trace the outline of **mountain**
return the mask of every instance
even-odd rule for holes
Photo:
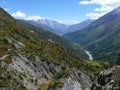
[[[24,21],[29,23],[35,26],[41,27],[45,30],[49,31],[60,36],[61,36],[68,33],[76,31],[80,29],[82,29],[89,25],[89,24],[93,22],[93,20],[86,20],[82,22],[76,24],[70,25],[66,25],[50,19],[40,19],[36,21],[32,20],[26,20],[28,21],[24,20]]]
[[[83,58],[88,59],[88,55],[87,55],[82,47],[78,44],[70,42],[57,35],[50,32],[41,28],[40,26],[32,25],[27,22],[22,20],[18,20],[18,23],[23,27],[27,28],[27,30],[33,32],[37,34],[41,37],[50,40],[48,41],[53,41],[54,43],[54,41],[58,43],[59,45],[64,47],[73,54],[81,58]]]
[[[56,42],[49,39],[46,39],[37,34],[33,31],[29,31],[31,30],[30,26],[19,24],[21,23],[10,16],[10,15],[1,8],[0,9],[0,89],[9,90],[70,90],[68,89],[75,90],[86,90],[90,89],[92,78],[94,78],[94,74],[96,74],[100,71],[103,70],[109,66],[108,62],[93,61],[82,59],[79,58],[70,53],[66,48],[61,46]]]
[[[95,59],[102,60],[106,60],[113,63],[114,62],[113,58],[115,59],[117,54],[119,53],[120,49],[120,34],[119,36],[120,30],[120,7],[119,7],[105,15],[92,23],[90,25],[83,29],[75,32],[64,35],[64,39],[65,38],[68,40],[79,43],[80,44],[86,48],[90,51],[94,58]]]
[[[39,26],[46,30],[47,30],[55,34],[60,35],[60,36],[64,34],[66,29],[67,29],[68,25],[63,24],[58,22],[54,20],[48,19],[40,19],[36,21],[30,20],[26,21],[33,25]]]
[[[71,25],[67,28],[67,33],[74,32],[78,30],[80,30],[86,27],[94,21],[95,20],[91,20],[89,19],[84,21],[83,21],[79,23]]]

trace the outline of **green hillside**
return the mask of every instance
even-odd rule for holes
[[[108,62],[94,61],[92,61],[84,59],[77,57],[69,52],[65,47],[61,46],[57,43],[48,39],[46,39],[35,33],[28,30],[26,30],[30,28],[27,28],[21,25],[14,19],[9,15],[2,9],[0,9],[0,87],[10,88],[14,88],[14,90],[32,90],[29,88],[35,88],[35,90],[36,90],[40,87],[42,90],[46,88],[52,84],[51,88],[55,88],[60,85],[64,84],[60,82],[60,80],[64,75],[67,79],[69,75],[70,77],[70,71],[65,68],[68,68],[75,71],[76,71],[77,75],[80,74],[78,71],[91,75],[91,78],[94,78],[93,74],[97,74],[101,71],[110,66]],[[42,82],[44,78],[44,82],[40,83]],[[75,75],[74,73],[71,75]],[[72,77],[75,78],[77,77]],[[46,87],[44,86],[47,85]]]
[[[21,20],[18,20],[18,22],[22,27],[26,28],[26,30],[35,32],[37,34],[41,37],[47,39],[51,40],[49,41],[54,41],[58,43],[60,46],[64,47],[69,51],[76,56],[81,58],[88,59],[88,55],[87,55],[79,44],[73,43],[64,39],[61,37],[50,32],[46,30],[44,30],[41,28],[30,24]]]
[[[63,37],[66,38],[68,40],[81,44],[85,48],[90,51],[94,58],[95,59],[99,60],[103,60],[108,61],[114,63],[115,58],[116,60],[116,55],[119,53],[120,49],[120,27],[119,29],[120,25],[120,12],[119,14],[118,10],[120,7],[107,14],[95,21],[87,27],[85,29],[81,30],[71,33],[68,34]]]
[[[22,26],[18,23],[10,16],[5,12],[5,14],[3,11],[3,9],[0,9],[2,11],[0,12],[4,14],[7,16],[5,17],[2,17],[0,14],[0,20],[2,24],[2,26],[0,26],[0,43],[1,41],[0,50],[0,56],[4,56],[7,53],[13,56],[14,55],[21,53],[25,53],[33,57],[38,56],[43,60],[51,60],[59,64],[66,65],[66,66],[75,67],[79,69],[82,69],[86,71],[90,71],[89,69],[96,71],[98,71],[98,69],[100,69],[99,71],[104,68],[104,65],[99,63],[104,63],[104,62],[92,61],[81,59],[72,54],[65,48],[61,46],[57,43],[48,39],[43,39],[45,38],[41,37],[34,33],[27,30],[27,28]],[[94,66],[94,62],[96,66],[97,64],[98,66],[99,67]],[[17,46],[17,43],[21,44]],[[6,18],[11,18],[6,20]],[[10,43],[12,44],[9,44]]]

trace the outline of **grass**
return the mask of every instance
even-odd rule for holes
[[[12,63],[12,59],[11,56],[7,56],[4,61],[4,62],[8,64]]]
[[[53,81],[51,78],[50,80],[49,80],[41,85],[39,90],[48,90],[49,86]]]
[[[57,87],[59,87],[59,88],[63,86],[65,84],[63,82],[57,79],[58,80],[54,79],[51,79],[47,81],[40,86],[39,90],[56,90]]]
[[[67,78],[71,75],[70,74],[69,72],[64,70],[60,70],[60,71],[55,72],[52,78],[44,83],[40,86],[40,90],[56,90],[57,87],[61,87],[65,84],[63,83],[65,82],[61,81],[61,77],[63,80],[63,78]]]
[[[60,71],[59,71],[55,73],[53,78],[56,79],[64,78],[70,76],[70,73],[68,71],[62,70]]]

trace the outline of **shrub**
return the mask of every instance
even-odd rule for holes
[[[59,79],[63,77],[66,78],[71,75],[70,74],[68,71],[62,70],[60,71],[59,71],[55,73],[53,78],[55,79]]]
[[[6,57],[4,61],[6,61],[4,62],[8,64],[12,63],[12,59],[9,55],[8,57]]]
[[[48,90],[56,90],[57,87],[62,87],[64,85],[61,81],[57,80],[53,80],[52,84],[51,82],[49,86],[48,85]]]

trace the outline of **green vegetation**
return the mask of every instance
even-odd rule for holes
[[[2,80],[0,82],[0,86],[8,86],[9,84],[8,80],[6,79],[8,78],[2,78]]]
[[[59,87],[59,88],[63,86],[64,85],[61,81],[53,79],[51,79],[47,81],[41,85],[39,90],[58,90],[55,88]]]
[[[53,78],[55,79],[66,78],[71,75],[70,74],[68,71],[62,70],[60,71],[59,71],[55,73]]]
[[[90,72],[92,71],[88,69],[90,68],[93,68],[94,71],[92,72],[97,72],[104,69],[101,65],[97,67],[98,68],[94,70],[94,68],[97,68],[93,65],[88,63],[87,64],[85,60],[78,57],[77,57],[69,52],[66,48],[59,45],[58,43],[49,41],[48,39],[43,39],[45,38],[41,37],[34,33],[28,31],[29,28],[21,26],[22,25],[16,22],[13,22],[14,21],[13,19],[11,23],[9,22],[0,18],[3,23],[4,23],[4,27],[0,27],[1,31],[0,36],[1,42],[5,42],[3,43],[1,43],[1,47],[8,46],[3,49],[4,48],[1,48],[1,52],[6,53],[6,52],[11,55],[16,55],[18,53],[26,53],[28,56],[33,57],[38,56],[42,59],[40,60],[51,60],[56,63],[58,64],[62,64],[62,65],[70,67],[74,67],[78,69],[78,70],[82,70],[84,72]],[[15,49],[17,48],[13,45],[18,43],[15,42],[20,42],[24,44],[25,46],[20,47],[22,48],[17,49]],[[9,41],[4,38],[8,38],[12,41],[11,42],[7,42]],[[8,49],[11,49],[10,53],[9,51],[8,53]],[[104,66],[107,64],[101,64]],[[93,61],[93,63],[95,62],[97,61]]]
[[[59,87],[59,88],[63,86],[64,84],[64,83],[61,79],[61,78],[65,78],[64,79],[69,77],[70,75],[70,73],[68,71],[62,70],[60,71],[55,72],[55,73],[52,79],[49,80],[44,83],[40,86],[40,90],[56,90],[57,87]]]
[[[107,63],[102,62],[98,61],[91,61],[77,57],[74,55],[64,47],[59,45],[59,43],[51,41],[48,39],[42,37],[44,36],[37,36],[39,35],[29,31],[28,31],[30,28],[29,29],[27,25],[26,27],[20,24],[10,16],[8,14],[4,13],[6,15],[5,17],[1,17],[1,15],[2,11],[0,14],[0,24],[2,21],[3,25],[4,26],[0,26],[0,57],[1,57],[7,54],[8,55],[10,55],[4,59],[4,61],[7,65],[6,65],[6,69],[8,65],[12,62],[12,57],[19,54],[24,54],[28,56],[29,57],[35,58],[37,56],[42,60],[48,60],[55,63],[59,65],[62,65],[66,67],[75,68],[78,70],[80,70],[86,73],[97,73],[100,71],[106,69],[104,68],[108,68],[109,64]],[[55,75],[52,80],[48,81],[47,83],[43,84],[43,88],[42,90],[46,90],[44,88],[53,88],[57,86],[62,86],[62,82],[60,80],[61,77],[67,77],[69,76],[69,72],[65,71],[58,71],[60,72],[56,72]],[[20,88],[24,90],[23,88],[25,88],[21,82],[16,80],[15,78],[14,81],[12,76],[8,78],[6,74],[3,76],[7,77],[3,79],[0,79],[2,83],[6,85],[10,84],[10,81],[13,80],[12,85],[17,88],[15,90],[20,90]],[[1,67],[2,65],[0,65],[0,71],[1,75],[2,73],[6,73],[5,69],[5,67]],[[27,76],[23,73],[18,75],[18,77],[21,81],[23,79],[23,75],[25,77]],[[49,34],[43,34],[47,36]],[[29,81],[33,81],[32,79]],[[9,72],[12,73],[14,72]],[[1,61],[0,63],[1,64]],[[18,88],[19,86],[19,89]]]
[[[53,81],[52,80],[48,80],[47,82],[41,85],[39,90],[48,90],[49,86]]]
[[[99,60],[108,61],[113,64],[116,59],[117,54],[120,52],[120,25],[119,21],[120,23],[119,17],[120,19],[120,13],[116,13],[115,9],[114,11],[112,11],[99,19],[95,21],[87,27],[82,30],[77,31],[72,33],[70,33],[66,35],[64,35],[64,38],[70,41],[72,41],[80,44],[85,48],[90,51],[91,51],[91,53],[94,57],[94,59]]]
[[[25,22],[21,20],[18,20],[18,23],[23,27],[27,29],[25,30],[33,31],[41,37],[46,39],[50,39],[49,40],[57,42],[57,44],[58,44],[63,47],[64,47],[69,51],[76,56],[80,57],[81,58],[86,58],[87,60],[88,57],[86,53],[82,50],[80,45],[79,44],[75,44],[72,42],[70,42],[66,40],[61,37],[54,34],[48,31],[42,29],[42,28],[35,26],[32,25]]]
[[[5,58],[4,62],[8,64],[12,63],[12,59],[11,56],[9,56]]]
[[[64,84],[64,83],[59,80],[53,80],[49,85],[48,90],[57,90],[57,87],[62,88]]]
[[[116,65],[120,65],[120,52],[117,57],[117,59],[115,63]]]

